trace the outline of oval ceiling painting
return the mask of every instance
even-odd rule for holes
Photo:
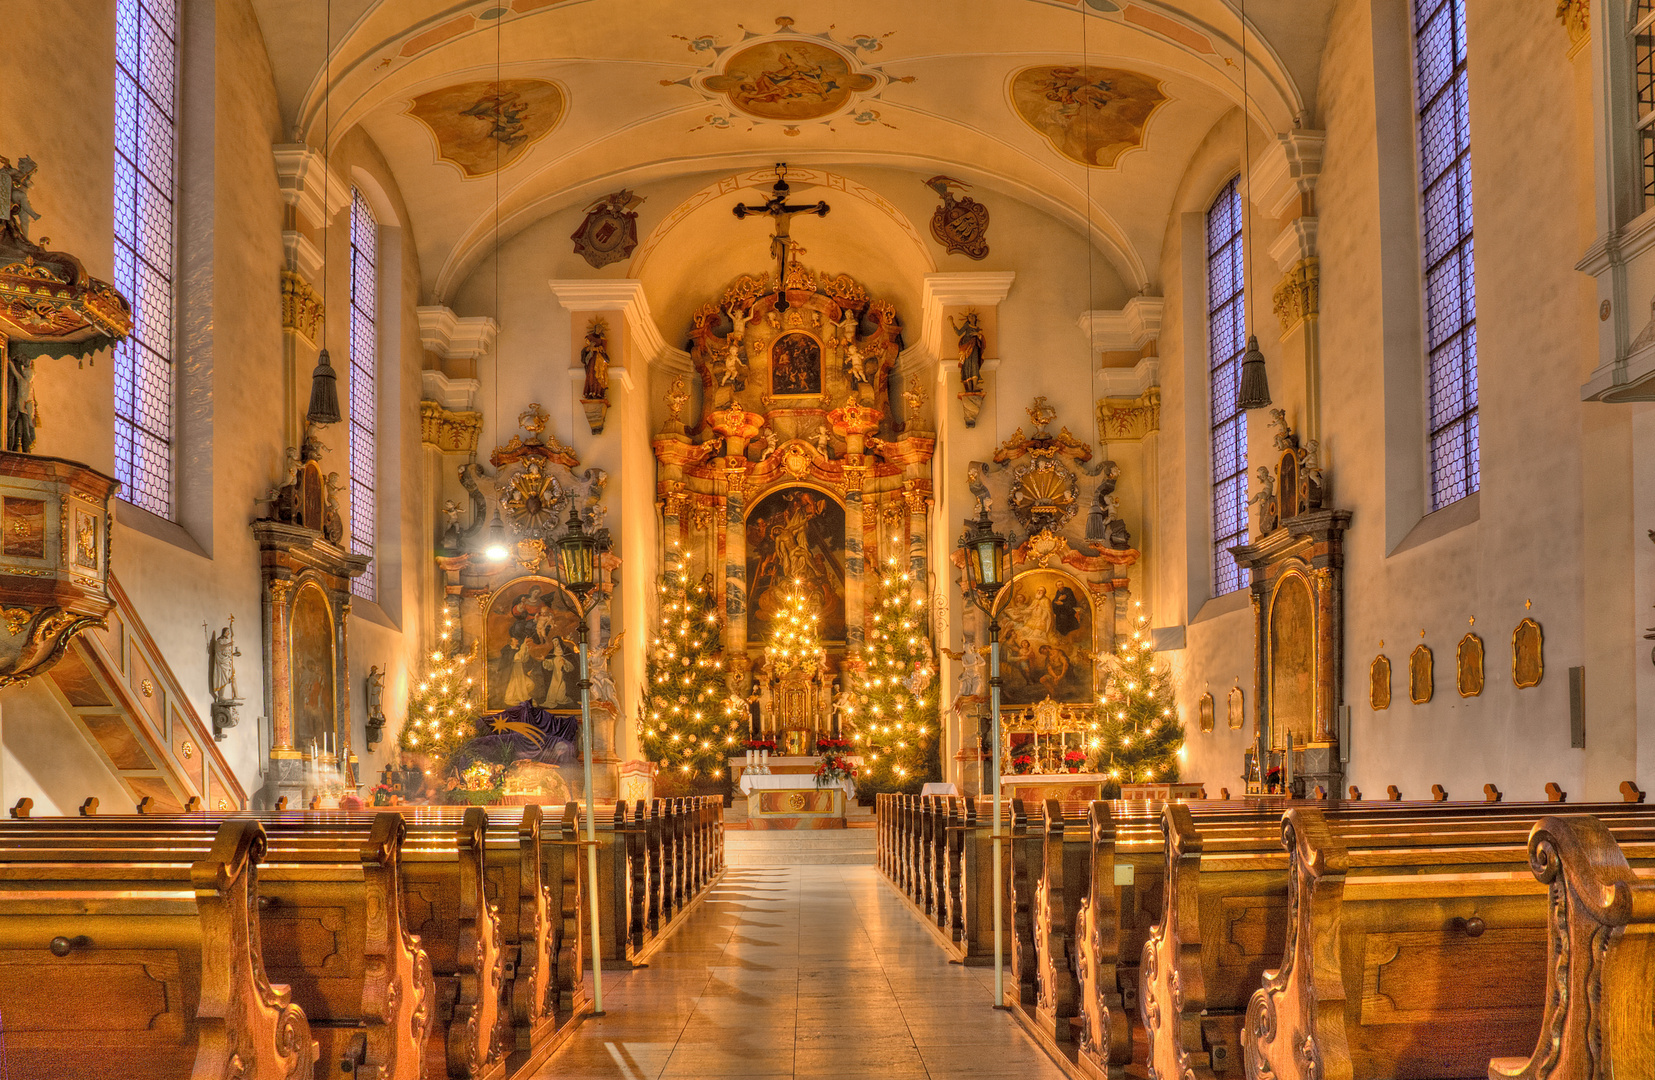
[[[1168,100],[1156,78],[1131,71],[1088,65],[1051,65],[1026,68],[1013,77],[1011,88],[1012,104],[1021,118],[1049,141],[1058,152],[1079,163],[1102,168],[1112,167],[1124,152],[1143,146],[1145,128],[1153,112]]]
[[[541,79],[519,79],[467,82],[424,93],[414,99],[407,113],[424,124],[435,138],[439,156],[461,168],[467,178],[483,176],[510,165],[555,127],[564,110],[564,94],[557,85]]]
[[[708,77],[701,83],[706,89],[724,95],[732,107],[751,116],[769,120],[800,121],[823,118],[843,110],[855,94],[873,89],[877,83],[875,76],[853,71],[849,60],[838,51],[813,42],[790,40],[763,42],[733,53],[721,74]]]

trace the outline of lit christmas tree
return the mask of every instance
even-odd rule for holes
[[[685,779],[722,777],[726,759],[738,748],[746,716],[726,694],[719,621],[713,606],[715,598],[709,581],[691,583],[686,558],[675,545],[666,557],[666,568],[660,580],[660,621],[646,665],[646,695],[639,708],[638,728],[646,757]]]
[[[423,754],[439,761],[446,767],[465,744],[476,737],[477,705],[474,681],[467,671],[477,652],[476,646],[464,653],[456,648],[458,629],[446,608],[438,645],[427,658],[430,666],[411,692],[407,717],[399,738],[399,745],[404,750]]]
[[[772,621],[770,640],[765,647],[766,669],[775,678],[800,669],[808,676],[819,670],[825,659],[825,653],[818,638],[820,614],[812,608],[800,586],[801,582],[794,580],[795,588],[784,597],[783,608]]]
[[[1118,798],[1119,785],[1131,783],[1169,783],[1178,781],[1184,734],[1175,701],[1170,667],[1157,668],[1147,615],[1138,614],[1132,637],[1121,642],[1112,662],[1103,693],[1099,733],[1094,740],[1095,770],[1111,778],[1104,795]]]
[[[858,780],[859,787],[874,791],[918,791],[924,782],[941,777],[938,758],[939,704],[928,617],[929,596],[914,596],[911,577],[893,557],[886,561],[863,655],[862,670],[854,681],[858,698],[855,741],[864,761]]]

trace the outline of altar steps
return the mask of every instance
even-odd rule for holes
[[[725,863],[730,868],[772,868],[809,865],[873,865],[875,861],[877,833],[864,827],[827,830],[727,830],[725,834]]]

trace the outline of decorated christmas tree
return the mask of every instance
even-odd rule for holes
[[[659,589],[660,616],[646,664],[646,689],[639,710],[639,732],[646,757],[685,780],[722,777],[725,760],[740,747],[746,716],[727,695],[721,651],[721,634],[710,581],[691,582],[686,557],[675,545],[668,551]]]
[[[938,758],[939,698],[928,616],[929,596],[914,594],[912,577],[892,557],[883,568],[863,655],[862,670],[854,680],[857,697],[855,745],[865,760],[858,778],[859,788],[870,791],[918,791],[925,782],[941,777]]]
[[[1100,729],[1094,745],[1094,769],[1110,777],[1106,797],[1117,797],[1120,784],[1177,782],[1184,736],[1174,696],[1170,667],[1157,665],[1147,617],[1139,612],[1130,639],[1123,640],[1111,661],[1101,701]]]
[[[820,613],[814,609],[797,580],[783,598],[783,607],[772,620],[770,638],[765,648],[766,669],[775,678],[801,669],[808,677],[820,668],[826,657],[819,638]]]
[[[468,671],[477,650],[464,651],[458,650],[458,629],[451,615],[446,610],[437,647],[429,654],[427,671],[414,685],[410,697],[407,717],[399,738],[400,749],[428,756],[440,764],[444,772],[462,747],[477,735],[478,700],[474,682]]]

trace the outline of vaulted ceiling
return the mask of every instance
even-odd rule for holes
[[[1224,0],[970,0],[857,0],[785,7],[729,0],[331,0],[254,0],[292,137],[318,147],[360,125],[382,151],[408,208],[428,301],[447,301],[493,244],[497,199],[501,237],[616,190],[689,175],[759,176],[776,159],[811,168],[819,175],[863,168],[944,175],[1011,197],[1084,231],[1130,289],[1153,289],[1169,212],[1187,163],[1218,121],[1242,102],[1241,19]],[[1253,0],[1246,37],[1248,112],[1259,131],[1285,131],[1314,116],[1314,89],[1331,0]]]

